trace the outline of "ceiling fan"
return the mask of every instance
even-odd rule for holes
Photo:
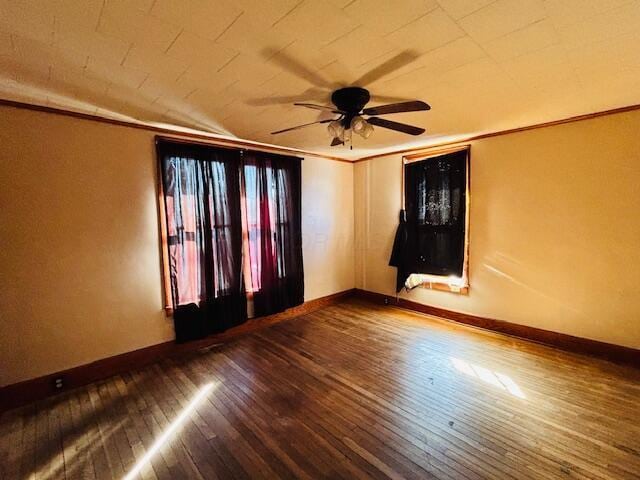
[[[424,111],[431,108],[427,103],[417,100],[403,102],[365,108],[370,99],[370,94],[367,89],[359,87],[345,87],[334,91],[330,98],[335,107],[306,103],[294,103],[294,105],[333,113],[339,117],[329,119],[325,119],[272,132],[274,135],[315,125],[328,123],[328,131],[333,139],[330,146],[342,145],[351,141],[352,132],[358,134],[367,140],[373,131],[373,126],[381,127],[411,135],[421,135],[426,129],[377,117],[383,115],[403,112]]]
[[[430,105],[417,100],[409,101],[399,98],[373,95],[364,87],[379,80],[387,75],[412,63],[419,57],[419,53],[411,50],[404,50],[388,58],[383,62],[350,83],[355,86],[340,88],[343,84],[331,82],[322,77],[319,72],[311,69],[287,53],[286,49],[278,50],[268,48],[262,52],[266,60],[274,63],[290,73],[315,86],[300,95],[285,97],[270,97],[249,100],[248,104],[260,106],[293,102],[296,105],[335,114],[336,118],[320,120],[306,124],[273,132],[271,134],[278,134],[318,124],[328,123],[328,130],[332,137],[331,146],[340,145],[350,142],[352,131],[367,139],[373,131],[373,125],[413,135],[424,134],[424,129],[377,117],[393,113],[429,110]],[[326,98],[330,92],[333,107],[306,102]],[[364,108],[370,100],[381,102],[398,102],[375,107]]]

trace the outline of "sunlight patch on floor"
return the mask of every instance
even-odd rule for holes
[[[506,391],[512,395],[519,398],[524,399],[526,398],[524,394],[516,382],[511,379],[508,375],[488,369],[488,368],[459,359],[454,357],[450,357],[452,363],[457,370],[469,376],[477,378],[484,382]]]
[[[151,459],[163,445],[183,424],[187,420],[189,416],[213,389],[215,385],[214,383],[208,383],[201,388],[191,401],[181,412],[177,417],[154,443],[151,447],[145,454],[128,473],[122,480],[131,480],[137,476],[145,466],[148,466]]]

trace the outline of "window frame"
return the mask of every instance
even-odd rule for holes
[[[463,151],[467,151],[466,166],[465,213],[465,228],[462,277],[453,282],[450,276],[430,274],[418,274],[414,273],[410,275],[422,275],[422,281],[418,287],[422,288],[467,295],[470,287],[469,274],[469,255],[470,233],[470,204],[471,206],[470,184],[471,144],[465,144],[446,148],[425,151],[417,154],[403,156],[401,164],[401,207],[404,211],[406,207],[405,166],[413,163],[430,160],[444,155]]]
[[[160,157],[157,155],[156,167],[157,169],[156,173],[157,185],[159,226],[160,230],[161,264],[161,272],[163,288],[163,307],[166,315],[169,316],[173,315],[174,309],[173,301],[171,293],[171,285],[169,255],[168,228],[166,214],[166,202],[164,193],[164,189],[162,177],[162,169]]]

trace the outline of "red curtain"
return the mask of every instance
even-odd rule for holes
[[[253,292],[254,312],[258,316],[279,312],[304,302],[304,276],[302,256],[301,215],[301,159],[253,152],[244,152],[242,166],[244,193],[245,228],[248,245],[244,252],[249,258],[250,269],[248,273],[247,289]]]

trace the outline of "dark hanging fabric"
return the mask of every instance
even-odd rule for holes
[[[243,152],[243,170],[245,201],[245,217],[251,279],[250,283],[253,294],[254,312],[256,316],[269,315],[303,303],[304,299],[304,276],[302,254],[301,213],[301,159],[297,158],[256,152]]]
[[[160,141],[157,146],[160,162],[166,213],[171,292],[174,310],[174,320],[177,343],[197,339],[242,323],[247,319],[245,294],[242,273],[242,221],[240,201],[240,155],[238,151]]]
[[[399,223],[394,240],[391,256],[388,264],[397,268],[396,287],[396,293],[402,289],[406,280],[412,272],[411,269],[411,255],[409,254],[411,250],[409,243],[409,232],[407,226],[406,211],[401,209],[399,216]]]
[[[464,150],[405,165],[405,202],[407,218],[407,240],[411,246],[406,254],[411,256],[407,261],[411,273],[421,273],[447,276],[452,275],[461,276],[463,271],[465,236],[467,160],[468,150]]]

